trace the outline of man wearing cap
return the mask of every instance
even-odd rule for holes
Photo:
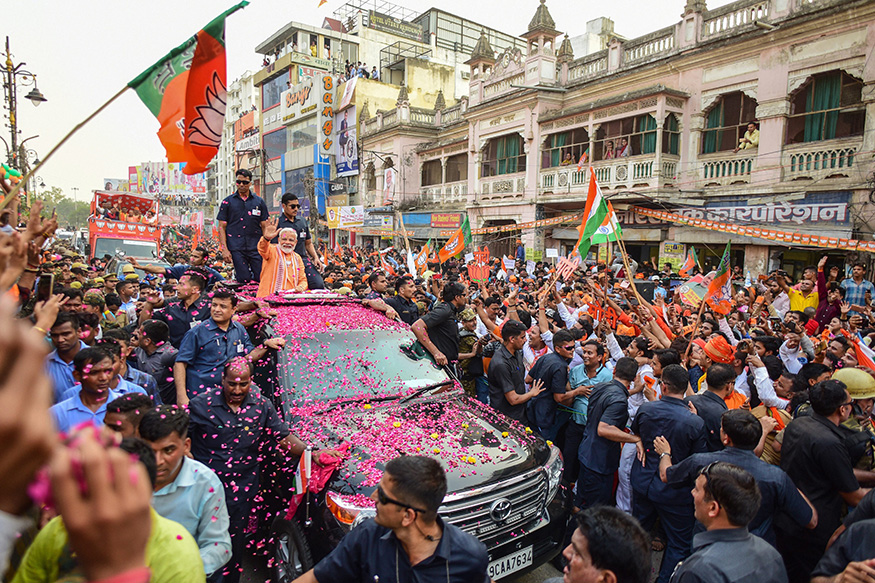
[[[872,426],[871,418],[875,393],[875,379],[866,371],[854,368],[842,368],[833,373],[832,379],[843,382],[846,386],[847,390],[854,402],[852,406],[852,412],[848,419],[843,422],[841,426],[853,432],[847,437],[845,442],[854,465],[857,478],[860,482],[868,485],[875,481],[875,457],[871,444],[875,439],[875,431]]]
[[[87,273],[88,267],[85,263],[77,262],[72,264],[71,268],[71,272],[76,282],[80,283],[80,285],[85,285],[87,281]]]
[[[102,289],[104,296],[116,293],[116,285],[118,284],[119,280],[118,276],[114,273],[108,273],[102,277]]]
[[[257,249],[257,245],[262,236],[262,232],[268,218],[268,207],[263,199],[249,190],[253,174],[247,169],[239,169],[236,173],[236,181],[237,191],[223,200],[217,215],[219,239],[222,255],[225,260],[233,262],[236,280],[244,283],[257,282],[261,274],[262,258]]]
[[[119,296],[122,303],[118,313],[124,318],[118,318],[120,325],[124,326],[136,322],[136,301],[139,294],[139,290],[136,275],[133,271],[134,267],[126,264],[123,268],[123,273],[127,273],[124,280],[120,281],[116,284],[116,292]],[[134,275],[130,279],[129,275]]]

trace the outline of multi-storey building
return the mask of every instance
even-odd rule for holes
[[[256,192],[260,192],[258,181],[256,162],[261,144],[249,137],[258,133],[258,89],[253,82],[253,74],[247,71],[230,84],[227,90],[227,103],[221,143],[217,154],[211,164],[211,170],[208,174],[208,198],[211,205],[215,205],[235,190],[235,171],[240,168],[247,168],[253,170]]]
[[[707,264],[731,238],[736,261],[756,273],[780,264],[792,271],[815,261],[823,251],[663,222],[632,212],[631,206],[680,210],[689,216],[803,233],[871,239],[875,225],[871,203],[875,141],[875,3],[867,0],[743,0],[709,11],[703,0],[688,0],[678,23],[635,39],[610,38],[604,48],[576,59],[569,35],[562,35],[542,0],[523,37],[526,47],[496,51],[485,34],[469,55],[469,92],[456,106],[421,109],[399,102],[395,112],[382,112],[361,123],[365,165],[374,164],[373,190],[384,188],[379,165],[369,149],[400,160],[398,203],[423,210],[467,212],[472,228],[512,225],[581,212],[587,196],[591,164],[603,191],[619,213],[629,254],[641,261],[658,257],[662,242],[694,245]],[[496,252],[507,251],[519,236],[538,254],[547,247],[565,254],[578,238],[574,223],[480,236]],[[758,147],[735,151],[751,122],[759,129]],[[440,235],[435,227],[422,231],[422,237]],[[586,161],[578,171],[578,160],[586,153]]]

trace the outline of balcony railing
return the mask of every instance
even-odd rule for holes
[[[679,157],[671,155],[663,154],[661,172],[656,172],[657,166],[655,153],[620,159],[594,162],[593,167],[599,185],[604,189],[623,187],[627,188],[636,185],[657,186],[675,181]],[[587,193],[589,181],[589,168],[585,167],[578,171],[576,165],[543,169],[540,173],[540,191],[546,194]]]
[[[739,28],[768,18],[771,1],[767,0],[744,0],[708,12],[706,18],[703,22],[703,38],[710,38],[734,34]]]
[[[466,201],[468,190],[468,185],[467,181],[459,181],[437,185],[426,186],[420,188],[419,202],[424,204],[437,205],[464,205]]]
[[[746,150],[739,153],[722,153],[702,155],[698,158],[699,170],[699,178],[705,186],[726,186],[737,184],[749,183],[751,176],[756,164],[756,150]]]
[[[502,175],[485,178],[480,178],[480,188],[479,199],[494,201],[523,199],[525,191],[525,172],[518,172],[518,173]]]
[[[862,137],[855,137],[785,146],[782,157],[783,174],[784,180],[809,179],[815,180],[829,178],[848,177],[853,170],[856,156],[862,145]]]

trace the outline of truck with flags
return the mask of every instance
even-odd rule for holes
[[[114,258],[133,257],[145,264],[159,263],[161,235],[161,229],[157,222],[159,203],[150,196],[126,192],[95,190],[91,203],[91,211],[88,221],[89,258],[101,258],[107,255]],[[154,218],[151,222],[144,217],[148,215]]]

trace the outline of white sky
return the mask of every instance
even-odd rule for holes
[[[153,0],[146,2],[127,0],[20,0],[6,3],[3,13],[3,34],[9,34],[14,63],[26,62],[25,68],[38,75],[38,87],[49,101],[36,108],[23,97],[31,88],[19,86],[18,121],[22,139],[39,135],[26,144],[43,157],[66,133],[141,72],[237,0]],[[91,189],[99,188],[103,178],[127,178],[127,166],[163,159],[165,153],[157,137],[158,123],[132,90],[128,92],[69,140],[38,173],[48,187],[59,186],[66,195],[89,201]],[[333,0],[317,9],[318,1],[292,2],[276,0],[255,0],[228,20],[226,30],[229,83],[247,69],[257,71],[262,59],[253,48],[290,20],[318,26],[344,2]],[[573,37],[584,32],[585,22],[604,15],[614,20],[616,33],[632,39],[678,22],[685,0],[613,0],[604,4],[550,0],[546,3],[559,29]],[[421,11],[433,6],[514,35],[524,32],[537,7],[537,0],[482,0],[474,4],[466,0],[437,0],[433,3],[410,0],[398,0],[394,3]],[[730,0],[708,0],[709,9],[724,5]],[[4,118],[3,139],[9,140],[8,120]]]

